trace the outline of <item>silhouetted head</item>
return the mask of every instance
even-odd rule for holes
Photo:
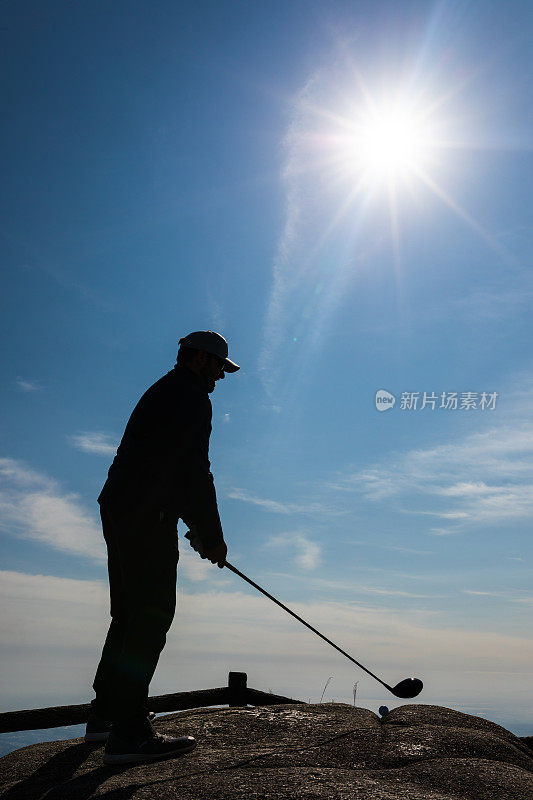
[[[214,390],[216,381],[224,378],[226,372],[234,372],[241,368],[237,364],[228,358],[228,346],[226,340],[219,334],[212,331],[196,331],[179,340],[180,347],[178,353],[177,365],[183,364],[196,373],[201,379],[209,393]]]

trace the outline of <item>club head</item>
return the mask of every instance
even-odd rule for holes
[[[406,699],[409,698],[413,698],[420,694],[423,688],[423,682],[417,678],[406,678],[393,687],[388,687],[395,696]]]

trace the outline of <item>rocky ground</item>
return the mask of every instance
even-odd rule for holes
[[[102,746],[86,745],[81,739],[32,745],[0,758],[0,798],[6,800],[84,800],[97,796],[111,800],[144,800],[174,798],[185,800],[323,799],[335,800],[533,800],[533,752],[527,743],[493,722],[441,707],[421,704],[400,706],[382,719],[369,710],[333,703],[326,704],[212,709],[201,709],[159,718],[156,723],[157,730],[174,735],[193,734],[199,743],[194,751],[177,759],[117,768],[102,765]]]

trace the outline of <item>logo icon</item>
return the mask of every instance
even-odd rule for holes
[[[386,411],[393,408],[395,404],[396,400],[395,396],[387,391],[382,389],[376,391],[375,400],[376,409],[381,412]]]

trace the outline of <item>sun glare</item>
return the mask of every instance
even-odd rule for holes
[[[364,173],[368,179],[374,179],[379,177],[388,179],[407,178],[424,167],[428,160],[433,144],[430,128],[424,119],[424,115],[405,107],[385,106],[372,109],[364,113],[353,125],[348,140],[348,158],[350,170]]]
[[[420,200],[424,196],[437,198],[459,217],[496,252],[507,255],[489,233],[442,186],[447,174],[456,169],[454,152],[470,145],[463,129],[460,134],[458,128],[461,118],[448,102],[461,88],[417,86],[415,79],[384,87],[375,93],[356,71],[348,86],[340,82],[336,88],[332,81],[314,94],[310,91],[302,100],[288,138],[294,157],[286,174],[298,181],[301,174],[313,181],[312,187],[301,185],[301,196],[320,197],[324,208],[331,214],[319,236],[319,246],[349,219],[351,235],[360,228],[366,218],[373,219],[388,205],[391,235],[395,259],[399,263],[402,217],[421,207]]]

